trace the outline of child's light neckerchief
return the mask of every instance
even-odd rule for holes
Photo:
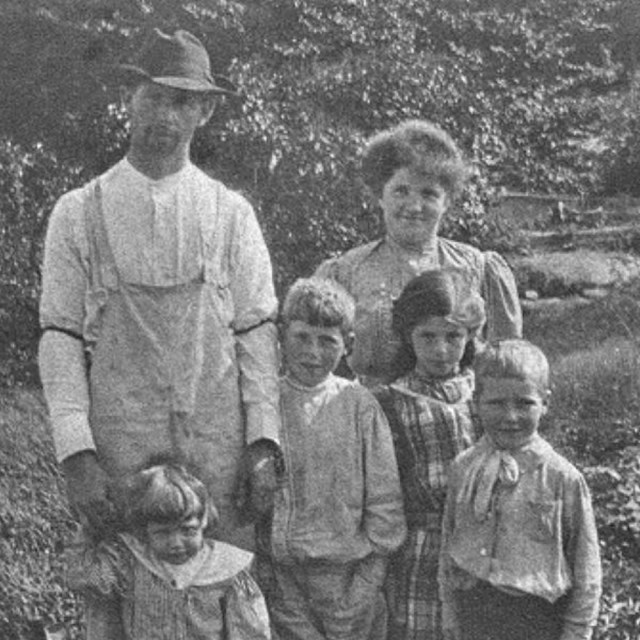
[[[465,475],[465,479],[459,499],[465,504],[471,504],[476,520],[483,521],[489,516],[497,483],[507,487],[516,486],[522,474],[516,455],[538,448],[539,438],[534,436],[532,441],[514,453],[496,447],[489,436],[485,434],[477,446],[481,447],[483,455],[477,456]]]

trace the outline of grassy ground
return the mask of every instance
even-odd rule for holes
[[[52,445],[47,427],[45,409],[41,394],[37,391],[19,389],[14,391],[3,391],[0,395],[0,576],[0,637],[4,640],[34,640],[42,638],[43,627],[62,621],[77,627],[78,611],[77,603],[65,588],[61,555],[65,539],[71,530],[72,520],[63,498],[63,484],[53,453]]]
[[[640,328],[634,327],[640,317],[640,290],[623,292],[606,300],[575,308],[541,307],[525,316],[525,336],[543,347],[550,357],[553,371],[553,396],[545,434],[585,472],[593,492],[604,557],[605,593],[597,637],[601,640],[636,640],[640,635],[640,507],[638,502],[640,414]],[[71,630],[71,637],[78,638],[81,607],[65,588],[60,553],[73,524],[63,497],[63,485],[53,454],[40,391],[19,389],[0,393],[0,576],[0,636],[4,640],[42,640],[42,629],[63,621]]]
[[[525,337],[539,344],[549,356],[552,370],[552,392],[550,410],[546,420],[545,436],[584,472],[592,492],[603,557],[604,589],[600,619],[595,635],[598,640],[636,640],[640,635],[640,457],[640,328],[640,287],[634,286],[586,306],[570,307],[542,307],[525,316]]]

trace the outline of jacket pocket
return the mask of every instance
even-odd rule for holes
[[[545,543],[549,542],[555,539],[557,524],[556,525],[559,508],[558,501],[527,501],[526,509],[526,534],[532,539],[538,542]]]

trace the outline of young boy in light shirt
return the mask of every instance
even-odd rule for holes
[[[549,371],[547,359],[539,348],[524,340],[506,340],[490,346],[477,357],[475,364],[477,386],[475,400],[479,420],[485,434],[475,445],[458,456],[451,467],[444,519],[440,577],[440,589],[443,602],[443,630],[448,640],[589,640],[596,622],[601,591],[601,570],[597,535],[588,487],[581,473],[538,435],[539,424],[548,409]]]
[[[401,491],[391,434],[386,418],[372,394],[358,383],[333,374],[352,339],[354,305],[349,295],[332,281],[313,278],[296,281],[283,303],[281,337],[286,375],[280,381],[282,422],[281,442],[285,472],[267,523],[263,523],[259,546],[259,575],[276,635],[282,639],[328,640],[342,638],[369,639],[375,619],[376,637],[384,637],[384,600],[382,593],[388,555],[400,546],[407,534]]]

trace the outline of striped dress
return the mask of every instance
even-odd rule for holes
[[[119,610],[120,626],[116,633],[118,640],[269,640],[271,636],[269,619],[263,595],[251,574],[252,553],[219,541],[205,540],[205,545],[195,557],[183,565],[170,566],[158,560],[145,545],[132,536],[123,534],[111,542],[92,545],[79,538],[67,551],[68,584],[74,590],[93,597]]]
[[[386,582],[386,590],[389,606],[390,640],[432,640],[442,638],[437,576],[441,537],[441,526],[446,494],[448,467],[457,454],[471,445],[476,435],[472,421],[470,403],[474,384],[473,371],[466,371],[445,380],[432,380],[419,377],[415,372],[400,378],[390,385],[379,388],[376,395],[386,414],[391,426],[403,490],[409,535],[404,544],[392,558]]]

